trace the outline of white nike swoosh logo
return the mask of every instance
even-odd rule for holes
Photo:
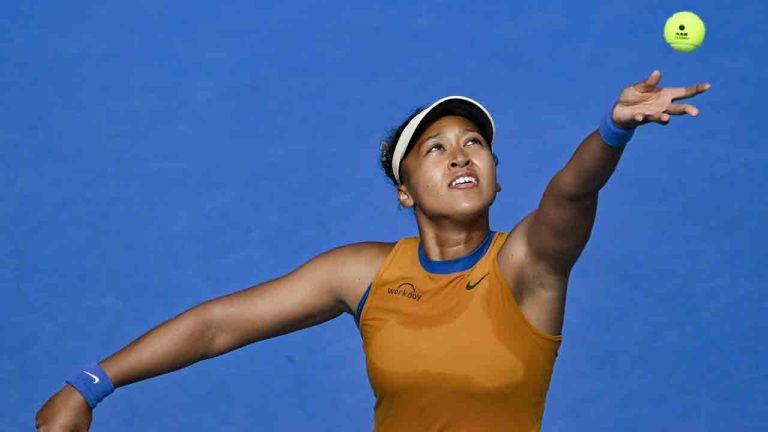
[[[100,381],[98,377],[88,372],[84,371],[82,371],[94,379],[94,384],[98,383]]]

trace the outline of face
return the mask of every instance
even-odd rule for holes
[[[497,183],[495,165],[490,147],[472,122],[460,116],[445,116],[432,123],[417,139],[408,155],[401,164],[401,173],[405,173],[405,182],[398,187],[398,198],[403,206],[411,207],[415,204],[424,214],[434,217],[446,216],[450,217],[478,215],[486,212],[495,199]],[[472,178],[469,183],[461,184],[454,183],[456,179],[464,176]]]

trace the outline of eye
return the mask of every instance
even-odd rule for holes
[[[474,138],[470,138],[467,142],[468,144],[473,143],[481,145],[481,146],[484,145],[483,141],[476,137],[472,137]]]
[[[442,144],[436,143],[429,147],[428,153],[432,152],[433,149],[438,148],[443,148]]]

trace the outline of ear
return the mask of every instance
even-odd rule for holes
[[[408,192],[406,187],[404,185],[400,185],[397,189],[398,189],[397,196],[398,194],[398,199],[400,203],[403,207],[409,208],[414,206],[414,202],[411,196]]]

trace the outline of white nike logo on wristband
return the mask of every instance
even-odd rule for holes
[[[94,379],[94,384],[98,383],[100,381],[98,377],[88,372],[84,371],[82,371]]]

